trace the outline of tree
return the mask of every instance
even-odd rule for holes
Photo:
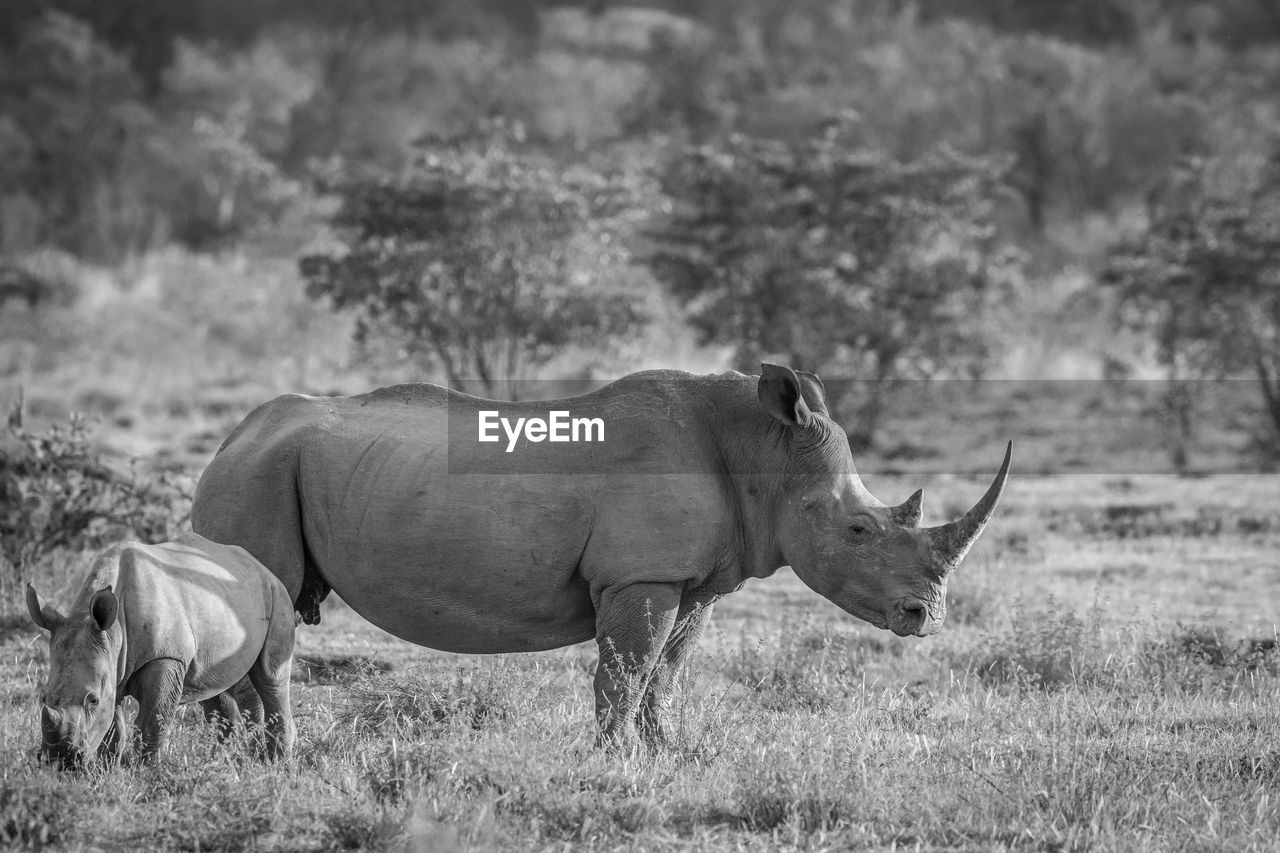
[[[638,296],[608,283],[629,257],[618,236],[634,184],[580,167],[566,171],[530,150],[519,128],[499,123],[483,133],[428,143],[420,163],[403,177],[343,179],[336,187],[343,201],[334,223],[347,232],[339,247],[300,260],[309,296],[329,299],[335,307],[355,309],[359,339],[374,333],[396,336],[410,352],[443,371],[451,386],[492,396],[520,394],[511,380],[527,377],[569,344],[589,344],[589,349],[634,330],[643,320]]]
[[[1237,164],[1217,158],[1192,158],[1183,163],[1151,198],[1146,230],[1114,244],[1101,280],[1116,292],[1122,321],[1149,337],[1178,394],[1186,401],[1187,380],[1248,375],[1256,379],[1273,433],[1273,447],[1280,450],[1280,148],[1265,166],[1242,177]],[[1175,462],[1185,464],[1186,426],[1175,449]],[[1181,410],[1178,414],[1186,424],[1189,411]]]
[[[706,342],[734,344],[743,367],[757,363],[761,355],[779,356],[798,366],[861,380],[854,439],[871,443],[892,385],[908,377],[975,376],[988,362],[994,337],[985,328],[1016,266],[1014,256],[994,245],[989,215],[1002,185],[998,168],[988,161],[968,159],[944,150],[905,165],[877,152],[848,147],[836,125],[816,141],[787,143],[734,136],[720,145],[686,148],[666,169],[661,185],[676,203],[672,215],[653,232],[658,246],[650,260],[655,273],[691,309],[691,320]],[[828,383],[839,413],[844,385]]]

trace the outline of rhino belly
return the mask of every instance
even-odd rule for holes
[[[193,623],[194,654],[184,679],[182,702],[191,702],[206,699],[225,691],[246,675],[259,657],[266,638],[267,615],[260,613],[254,617],[252,609],[222,608],[218,614],[204,614],[200,620]]]
[[[356,612],[382,629],[409,642],[444,651],[479,654],[548,650],[588,640],[595,636],[595,617],[586,583],[562,579],[572,572],[550,573],[534,570],[516,560],[473,560],[441,562],[427,555],[414,562],[348,562],[340,571],[324,572],[336,591]]]
[[[588,538],[590,514],[562,495],[509,488],[490,489],[472,495],[457,487],[442,500],[370,500],[357,518],[325,527],[319,523],[307,527],[306,539],[322,575],[342,599],[369,621],[400,638],[435,649],[465,653],[495,653],[552,649],[593,638],[596,620],[588,586],[577,567]],[[328,518],[342,520],[341,513],[331,513]]]

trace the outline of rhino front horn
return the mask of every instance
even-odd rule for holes
[[[979,536],[992,515],[1004,488],[1010,463],[1012,443],[1009,442],[1002,465],[993,482],[984,495],[963,517],[954,522],[925,530],[930,547],[941,569],[948,573],[956,569]]]

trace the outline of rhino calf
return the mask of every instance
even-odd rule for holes
[[[42,756],[64,768],[81,766],[90,755],[110,760],[123,750],[131,716],[136,711],[141,757],[150,759],[161,747],[178,704],[199,700],[211,717],[217,715],[221,695],[248,676],[265,712],[267,754],[274,759],[290,755],[295,733],[288,691],[294,639],[294,607],[282,582],[240,547],[219,544],[189,532],[169,542],[156,545],[129,543],[111,546],[97,557],[66,616],[42,601],[33,587],[27,586],[27,605],[34,624],[50,632],[49,676],[41,694]]]

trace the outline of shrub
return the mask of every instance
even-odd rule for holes
[[[1149,681],[1179,692],[1203,692],[1215,685],[1230,686],[1242,678],[1280,675],[1280,656],[1275,635],[1233,638],[1220,626],[1179,624],[1169,637],[1142,643],[1136,661],[1136,669]]]
[[[146,476],[133,469],[125,476],[103,461],[102,454],[89,444],[89,430],[83,417],[73,414],[66,426],[55,425],[43,434],[26,430],[16,408],[5,433],[0,438],[0,562],[0,585],[13,580],[16,573],[53,550],[95,548],[130,535],[148,542],[169,539],[186,517],[189,498],[170,475]]]
[[[1055,690],[1074,684],[1095,681],[1105,673],[1106,658],[1102,650],[1100,634],[1101,606],[1096,602],[1083,620],[1073,611],[1057,606],[1051,595],[1046,609],[1029,613],[1020,601],[1012,608],[1010,625],[1001,633],[991,633],[977,649],[969,652],[965,663],[982,681],[992,684],[1010,684],[1022,689]]]

